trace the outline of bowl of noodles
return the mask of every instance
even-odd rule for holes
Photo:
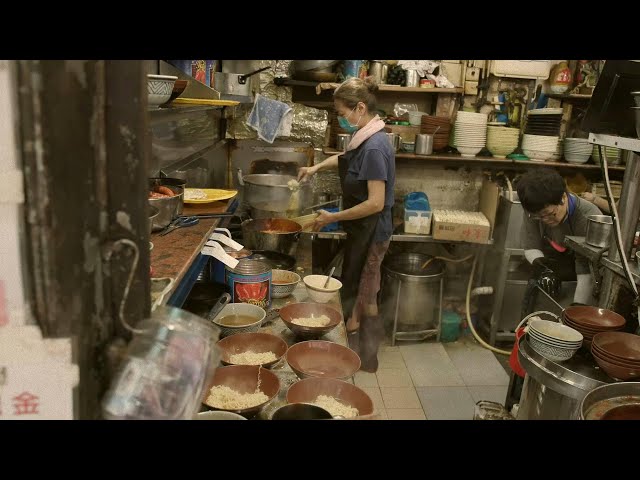
[[[316,405],[328,411],[334,417],[341,417],[348,419],[373,414],[374,410],[373,402],[366,392],[351,383],[336,379],[315,377],[301,380],[293,384],[287,392],[286,399],[288,403],[304,403]]]
[[[279,310],[280,316],[287,327],[298,337],[306,339],[317,339],[333,330],[343,319],[342,314],[334,308],[327,305],[314,303],[296,303],[286,305]]]
[[[280,382],[277,376],[269,370],[260,366],[246,365],[233,365],[217,368],[209,385],[204,395],[203,404],[212,409],[236,413],[248,418],[255,416],[259,411],[278,395],[280,388]]]

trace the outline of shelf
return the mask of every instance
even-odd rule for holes
[[[602,265],[609,269],[613,272],[622,277],[626,279],[622,264],[619,262],[615,262],[611,260],[607,257],[602,257]],[[636,284],[640,286],[640,272],[637,263],[628,259],[628,264],[633,278]]]
[[[398,159],[418,160],[423,162],[432,163],[450,163],[475,164],[483,166],[493,166],[497,167],[504,166],[523,168],[540,167],[554,167],[570,169],[589,170],[599,170],[600,166],[593,164],[577,164],[562,162],[548,162],[520,161],[481,156],[469,157],[464,157],[456,153],[438,153],[430,155],[418,155],[411,153],[397,152],[395,156]],[[341,154],[342,152],[332,148],[324,147],[322,152],[327,155]],[[609,166],[609,171],[625,171],[625,166]]]
[[[379,92],[391,92],[414,93],[429,93],[433,94],[440,93],[445,93],[454,94],[463,93],[464,89],[462,88],[434,88],[412,87],[405,87],[398,85],[379,84]],[[318,82],[295,80],[284,78],[277,78],[273,80],[276,85],[289,86],[315,87],[321,83],[325,83],[335,89],[340,85],[339,83],[329,82]]]
[[[596,247],[586,244],[585,237],[575,236],[566,236],[565,239],[567,247],[579,254],[585,257],[592,262],[596,262],[602,257],[604,249]]]
[[[444,240],[434,239],[432,235],[403,234],[393,234],[391,237],[391,241],[396,242],[406,242],[429,243],[458,243],[473,244],[473,243],[461,241]],[[345,232],[339,231],[334,232],[324,232],[312,233],[313,236],[320,239],[331,239],[338,240],[345,239],[347,235]],[[486,244],[474,244],[477,245],[490,245],[494,242],[491,240]]]
[[[590,100],[593,96],[589,94],[545,94],[547,97],[555,99],[564,100]]]
[[[172,102],[169,106],[152,109],[148,109],[149,114],[155,117],[161,115],[182,114],[186,113],[201,112],[218,109],[222,108],[222,106],[204,105],[182,104],[175,104]]]

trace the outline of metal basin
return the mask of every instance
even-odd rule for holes
[[[290,218],[300,216],[305,209],[313,204],[313,190],[310,183],[302,183],[296,191],[289,188],[288,182],[297,178],[287,175],[265,174],[252,174],[241,177],[244,188],[243,198],[254,211],[273,212],[274,217]]]
[[[297,223],[288,219],[276,218],[269,219],[258,219],[245,221],[241,225],[245,246],[253,250],[268,250],[294,256],[296,251],[297,243],[302,227]]]
[[[154,220],[160,213],[159,208],[149,205],[149,211],[148,224],[149,234],[150,236],[153,230]]]
[[[160,198],[149,198],[148,201],[151,206],[156,208],[159,210],[159,214],[155,218],[153,224],[153,230],[161,230],[168,226],[180,213],[183,203],[184,191],[183,187],[164,185],[176,194],[172,197]]]
[[[585,395],[580,405],[580,410],[579,419],[584,420],[625,420],[640,419],[640,382],[623,382],[604,385],[596,388]]]

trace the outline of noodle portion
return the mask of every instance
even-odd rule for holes
[[[359,415],[358,409],[350,406],[345,405],[337,400],[333,397],[325,395],[319,395],[313,403],[314,404],[326,410],[333,416],[341,416],[347,418],[351,418],[355,417]]]
[[[257,390],[253,393],[248,393],[242,394],[224,385],[219,385],[211,388],[209,397],[207,399],[206,404],[215,408],[226,410],[239,410],[254,407],[270,400],[263,392]]]
[[[242,353],[230,355],[229,360],[230,358],[231,363],[238,365],[259,365],[275,361],[277,358],[276,354],[270,351],[268,352],[256,353],[251,351],[247,351]]]
[[[307,317],[292,319],[291,322],[297,325],[309,327],[323,327],[327,326],[331,323],[331,319],[326,315],[323,314],[316,318],[312,313],[311,317]]]

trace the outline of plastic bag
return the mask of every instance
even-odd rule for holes
[[[406,113],[411,112],[417,112],[418,110],[418,105],[416,104],[412,104],[396,103],[394,106],[394,114],[396,117],[400,117]]]

